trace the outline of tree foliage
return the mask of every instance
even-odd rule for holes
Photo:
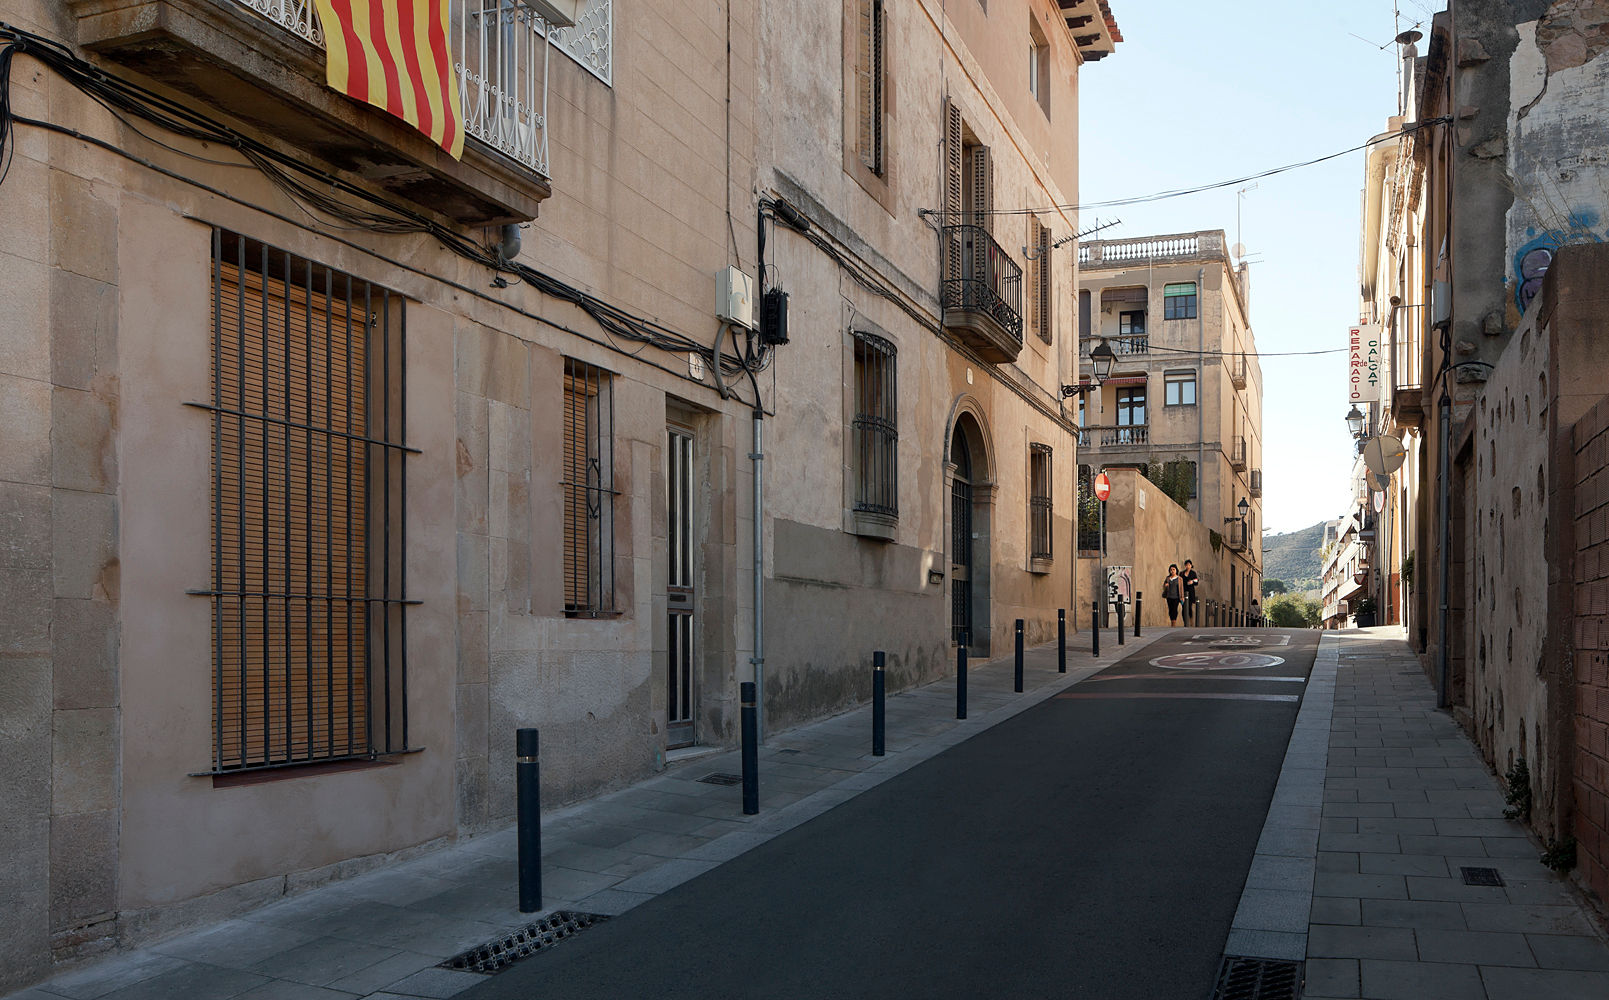
[[[1195,463],[1185,460],[1173,460],[1165,463],[1152,461],[1143,471],[1146,478],[1179,506],[1187,509],[1190,501],[1195,494],[1196,474]]]
[[[1300,628],[1316,628],[1321,621],[1322,607],[1316,602],[1299,593],[1286,592],[1271,597],[1264,603],[1264,610],[1271,623],[1277,627]]]
[[[1267,598],[1274,595],[1287,593],[1288,588],[1284,581],[1278,579],[1266,578],[1262,581],[1262,597]]]

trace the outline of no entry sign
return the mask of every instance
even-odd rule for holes
[[[1096,475],[1094,482],[1094,491],[1098,501],[1105,502],[1110,495],[1111,485],[1108,475],[1103,472]]]

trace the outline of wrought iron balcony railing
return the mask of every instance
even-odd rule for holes
[[[1244,436],[1235,436],[1231,444],[1230,459],[1232,467],[1238,471],[1244,470],[1247,464],[1247,442]]]
[[[1078,444],[1080,448],[1101,447],[1124,447],[1148,444],[1148,423],[1135,425],[1093,426],[1080,428],[1078,432]]]
[[[980,330],[965,324],[956,324],[965,331],[980,332],[985,335],[975,345],[988,360],[1014,360],[1022,345],[1022,309],[1021,268],[981,225],[953,225],[944,227],[945,263],[942,292],[943,306],[947,313],[983,316],[994,329]]]
[[[547,26],[527,7],[512,0],[454,0],[450,14],[456,48],[454,69],[458,78],[465,133],[535,172],[547,177],[549,168],[546,122],[546,100],[549,48]],[[324,33],[312,0],[233,0],[318,47],[324,47]]]

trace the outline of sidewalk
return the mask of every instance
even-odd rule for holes
[[[1540,850],[1520,824],[1503,818],[1504,798],[1473,744],[1435,703],[1434,692],[1398,629],[1378,629],[1325,634],[1320,657],[1336,660],[1334,701],[1306,946],[1306,997],[1435,1000],[1603,1000],[1609,996],[1609,948],[1564,881],[1539,863]],[[1502,887],[1466,884],[1466,868],[1496,869]]]
[[[486,980],[481,975],[436,967],[443,959],[504,936],[558,909],[615,916],[680,885],[1038,703],[1147,644],[1166,629],[1149,629],[1120,647],[1112,630],[1102,630],[1100,658],[1090,656],[1088,631],[1068,636],[1067,674],[1058,674],[1054,643],[1026,651],[1024,694],[1013,693],[1013,656],[970,664],[968,720],[956,721],[954,676],[887,698],[885,757],[871,756],[870,706],[768,737],[760,753],[761,811],[753,817],[741,812],[741,787],[700,782],[708,775],[741,773],[736,750],[677,760],[666,772],[625,790],[543,816],[543,912],[518,913],[515,830],[510,827],[380,871],[323,886],[209,928],[89,965],[7,998],[11,1000],[321,1000],[445,998]]]

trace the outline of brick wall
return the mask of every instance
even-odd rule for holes
[[[1575,804],[1575,826],[1580,874],[1601,899],[1609,900],[1609,615],[1609,486],[1609,401],[1606,397],[1576,423],[1573,434],[1575,495],[1574,527],[1575,531],[1575,747],[1573,777]]]

